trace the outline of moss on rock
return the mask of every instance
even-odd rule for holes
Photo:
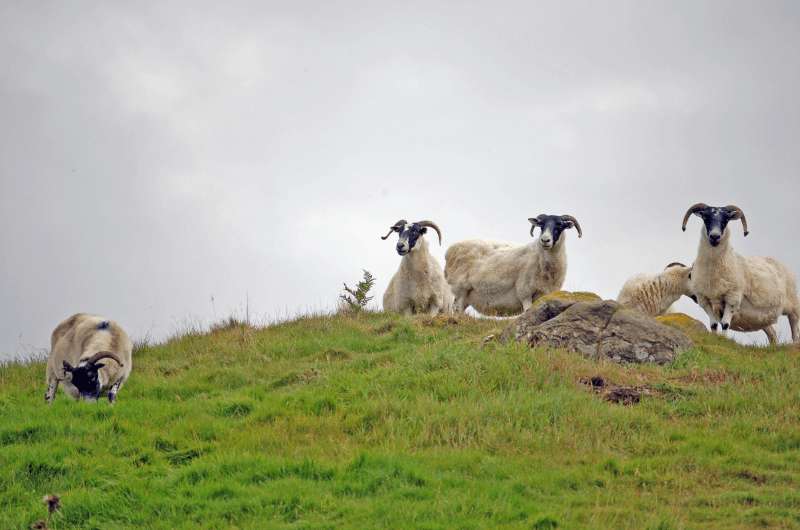
[[[537,299],[534,303],[535,306],[551,300],[556,300],[575,303],[580,302],[602,301],[601,297],[594,293],[588,292],[555,291],[547,294]]]
[[[656,317],[656,320],[663,324],[673,327],[688,333],[702,333],[707,331],[706,326],[701,322],[683,313],[670,313]]]

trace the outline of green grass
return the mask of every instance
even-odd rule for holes
[[[483,337],[500,332],[505,323],[491,320],[408,318],[377,313],[307,318],[259,330],[231,323],[207,335],[193,334],[136,352],[133,375],[114,406],[73,402],[60,392],[53,407],[44,406],[44,364],[0,366],[0,529],[25,528],[45,515],[44,494],[62,495],[62,510],[51,520],[51,528],[304,528],[476,528],[565,529],[800,528],[800,356],[794,348],[747,348],[707,334],[694,335],[698,346],[669,367],[600,365],[568,353],[490,342],[483,346]],[[577,382],[594,374],[618,384],[649,385],[656,393],[627,408],[601,400]]]

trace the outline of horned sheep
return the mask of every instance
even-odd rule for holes
[[[685,232],[690,215],[696,215],[704,221],[696,260],[693,266],[691,289],[710,319],[712,330],[724,333],[729,329],[740,331],[754,331],[767,328],[773,326],[782,314],[788,317],[793,342],[800,342],[800,330],[797,325],[800,318],[800,301],[798,297],[795,277],[787,267],[773,258],[742,256],[735,252],[730,242],[731,233],[727,228],[729,221],[738,220],[742,221],[744,236],[748,235],[747,219],[738,206],[714,207],[699,203],[689,208],[684,216],[682,228]]]
[[[453,299],[450,288],[445,279],[440,264],[429,251],[427,242],[424,237],[428,228],[432,228],[437,234],[441,246],[441,230],[433,221],[421,221],[410,223],[402,219],[391,226],[388,233],[381,237],[384,241],[395,231],[399,237],[395,251],[402,257],[399,268],[390,281],[383,298],[383,306],[385,310],[407,314],[426,313],[432,315],[451,312]]]
[[[616,301],[625,307],[637,310],[653,317],[662,315],[668,312],[671,306],[682,296],[687,296],[697,303],[697,297],[691,290],[692,267],[688,267],[682,263],[674,262],[668,265],[663,272],[656,274],[643,274],[632,277],[623,286]],[[765,333],[770,344],[775,344],[777,340],[777,335],[773,326],[769,325],[762,328]],[[735,315],[731,323],[731,329],[739,331],[747,331],[747,324],[740,321],[740,317]]]
[[[508,316],[518,314],[530,308],[536,298],[561,288],[565,279],[567,267],[564,230],[574,228],[578,231],[578,237],[582,237],[582,231],[577,219],[568,215],[542,215],[529,219],[531,238],[538,226],[541,231],[538,240],[525,245],[519,245],[481,240],[462,241],[451,246],[446,253],[445,276],[455,296],[454,308],[455,312],[464,312],[469,305],[484,315]]]
[[[91,401],[96,401],[102,392],[107,391],[109,402],[113,403],[120,389],[130,375],[132,366],[132,343],[125,331],[115,322],[99,316],[80,313],[72,316],[60,323],[53,332],[51,338],[51,351],[47,362],[46,375],[47,389],[45,397],[47,403],[53,403],[59,383],[63,382],[65,392],[73,398]],[[112,362],[100,362],[108,359]]]

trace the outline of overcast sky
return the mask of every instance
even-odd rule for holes
[[[133,337],[164,337],[190,322],[206,322],[249,309],[254,318],[269,319],[334,307],[342,281],[355,282],[365,267],[377,276],[377,302],[398,264],[393,242],[378,239],[395,220],[431,218],[443,227],[444,247],[431,246],[442,262],[446,245],[467,237],[529,242],[527,218],[541,213],[572,214],[583,224],[584,239],[568,234],[569,267],[565,288],[615,297],[625,279],[635,273],[660,271],[669,261],[693,261],[701,222],[695,218],[688,233],[680,232],[681,215],[691,203],[738,204],[750,220],[751,235],[745,240],[737,224],[732,242],[740,253],[773,256],[800,271],[795,217],[800,188],[800,2],[641,1],[606,2],[93,2],[0,2],[0,352],[11,355],[49,347],[49,334],[60,320],[80,310],[118,319]],[[678,306],[700,316],[690,302]]]

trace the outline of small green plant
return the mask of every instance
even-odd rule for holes
[[[357,312],[363,310],[366,306],[374,297],[368,296],[370,291],[374,285],[375,281],[375,277],[367,270],[363,270],[363,279],[357,283],[355,288],[349,287],[345,282],[343,292],[339,297],[343,308],[350,311]]]

